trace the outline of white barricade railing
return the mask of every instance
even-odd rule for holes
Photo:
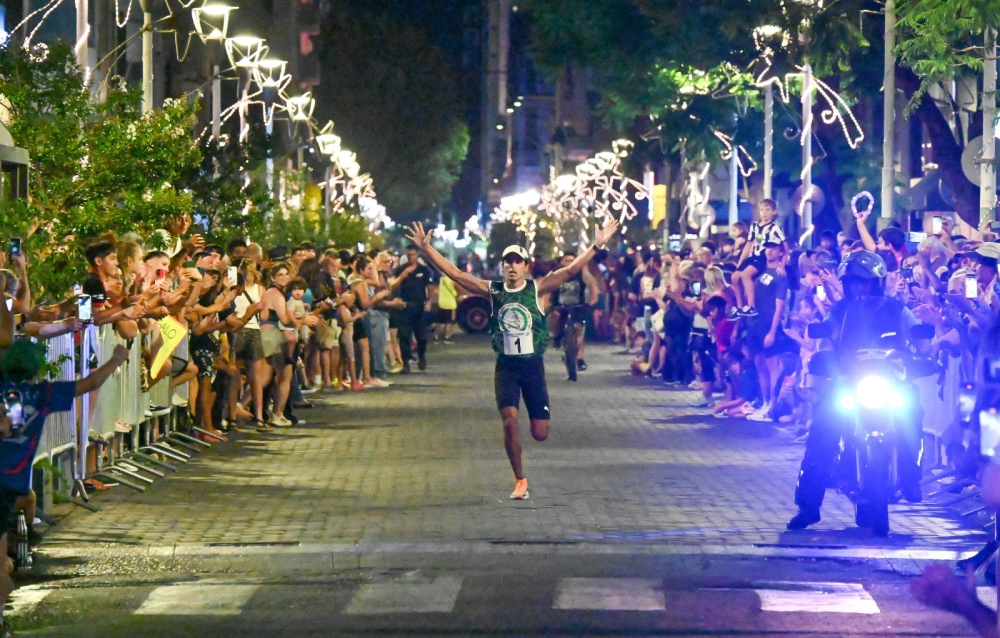
[[[54,455],[74,448],[77,442],[76,433],[77,414],[75,406],[70,412],[59,412],[53,413],[47,418],[35,459],[44,458],[50,458]],[[47,356],[48,361],[55,363],[62,361],[59,365],[60,369],[59,373],[55,380],[71,381],[76,378],[76,364],[74,334],[68,334],[45,341],[48,349]]]
[[[91,421],[89,425],[89,430],[94,432],[104,439],[108,439],[114,436],[115,430],[115,422],[121,418],[121,396],[124,389],[123,376],[129,372],[123,366],[118,368],[110,379],[96,393],[96,404],[92,409]],[[112,324],[106,324],[96,330],[97,336],[95,349],[98,367],[110,360],[116,345],[122,342]]]
[[[46,340],[47,360],[51,363],[58,363],[59,371],[53,380],[73,381],[89,374],[91,369],[107,362],[113,354],[115,346],[121,344],[129,348],[129,357],[94,395],[83,395],[70,412],[52,413],[47,419],[35,460],[47,459],[51,461],[56,454],[74,451],[74,479],[83,480],[87,474],[87,457],[91,433],[105,440],[113,438],[117,430],[116,421],[135,428],[147,421],[146,413],[151,403],[173,409],[169,374],[146,392],[142,392],[142,373],[143,339],[139,336],[129,343],[120,338],[112,325],[97,327],[90,324],[79,335],[69,334]],[[173,355],[182,360],[188,360],[188,341],[186,336]],[[185,398],[187,387],[176,389]]]

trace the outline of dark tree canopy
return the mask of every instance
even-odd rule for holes
[[[323,25],[320,37],[322,81],[316,92],[318,119],[331,119],[346,148],[356,151],[363,170],[371,173],[381,202],[396,219],[448,201],[468,149],[469,135],[463,120],[463,106],[458,97],[455,74],[446,62],[441,50],[433,44],[427,32],[419,28],[390,20],[386,14],[374,14],[368,11],[354,12],[341,8],[330,13]]]

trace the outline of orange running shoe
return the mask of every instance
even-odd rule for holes
[[[528,482],[526,478],[524,478],[516,481],[514,490],[510,495],[510,500],[524,500],[529,498],[528,486]]]

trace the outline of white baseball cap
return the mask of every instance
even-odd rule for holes
[[[511,245],[504,249],[502,254],[501,261],[511,254],[515,254],[521,257],[526,262],[530,261],[530,257],[528,251],[520,245]]]

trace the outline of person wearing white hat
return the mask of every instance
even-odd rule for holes
[[[509,499],[519,500],[528,499],[528,483],[523,471],[518,427],[519,409],[522,395],[529,415],[532,437],[543,442],[549,434],[550,411],[542,356],[548,341],[548,325],[538,303],[539,296],[551,293],[581,270],[618,230],[621,224],[611,219],[605,226],[596,229],[594,241],[590,248],[582,252],[567,266],[558,269],[536,281],[528,278],[530,270],[530,256],[525,248],[515,245],[508,246],[501,254],[504,282],[493,282],[481,279],[463,271],[449,261],[431,246],[432,231],[426,231],[420,222],[413,223],[407,236],[439,270],[467,290],[489,298],[492,305],[491,330],[493,348],[497,354],[494,384],[497,404],[503,423],[506,450],[515,478],[515,488]]]

